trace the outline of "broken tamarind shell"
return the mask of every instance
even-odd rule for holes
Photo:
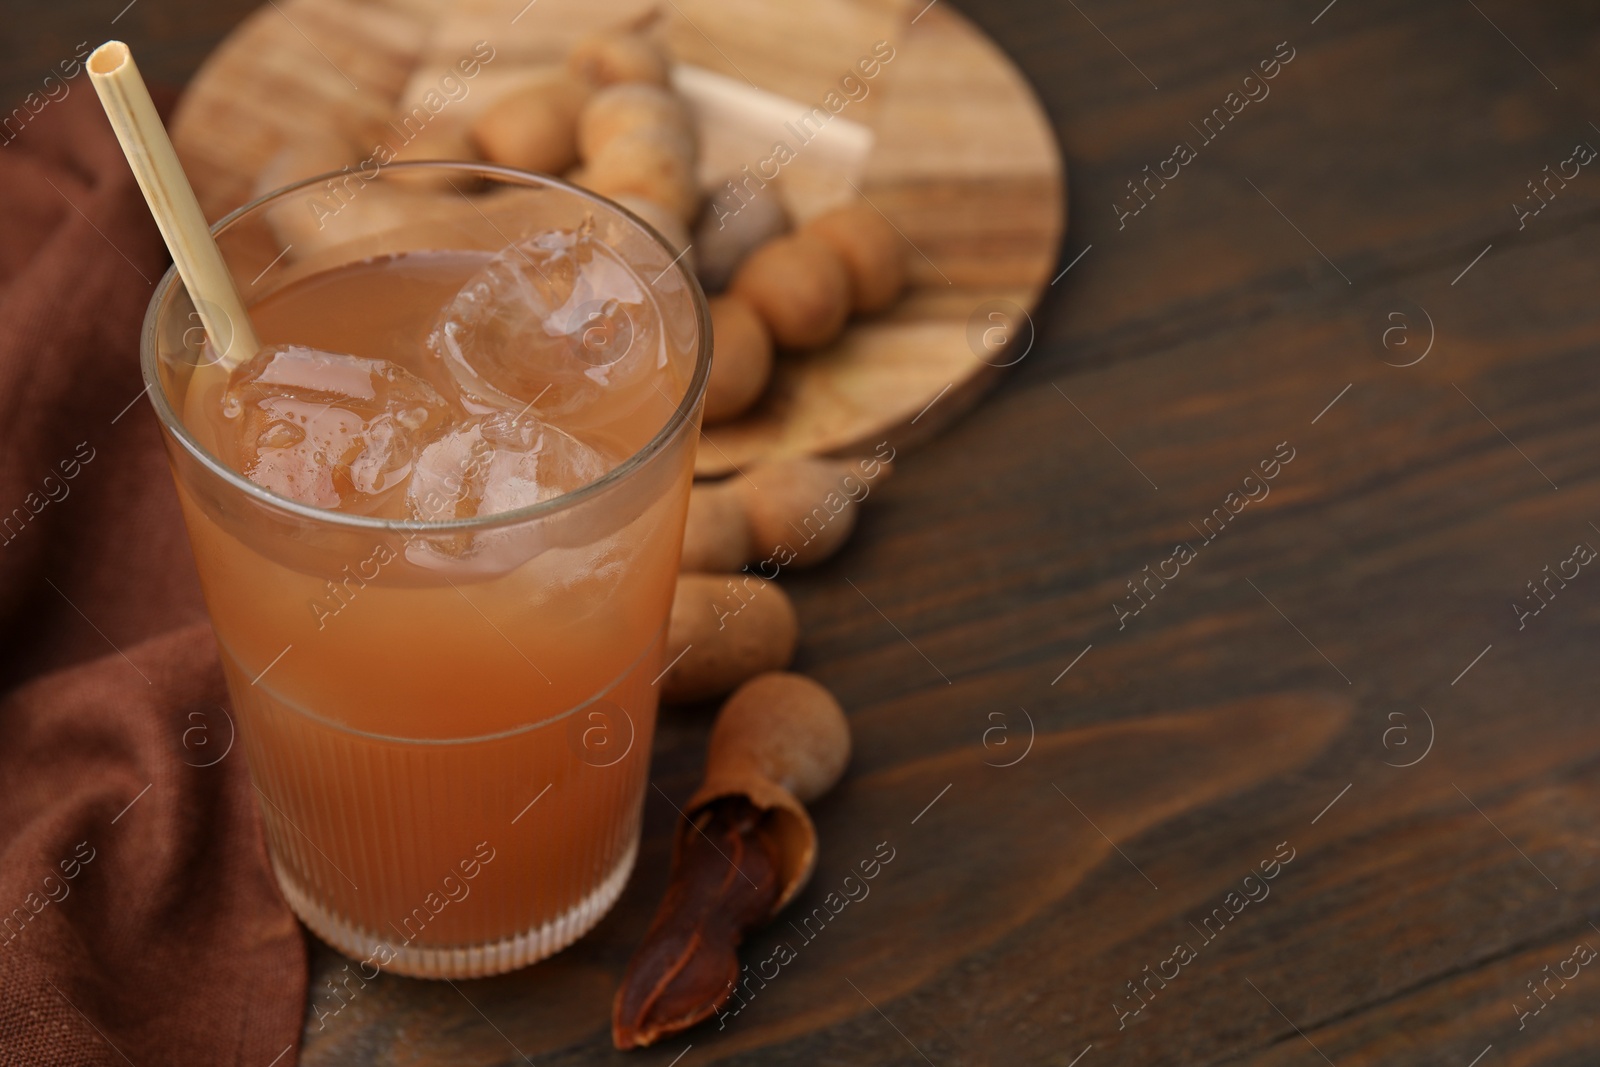
[[[816,832],[802,801],[817,799],[836,783],[849,760],[849,725],[837,701],[818,683],[799,675],[774,671],[749,680],[727,700],[712,731],[704,781],[684,807],[686,820],[678,825],[671,878],[662,905],[625,973],[613,1003],[613,1042],[618,1049],[641,1047],[707,1018],[728,1001],[741,971],[736,949],[747,933],[768,921],[804,887],[816,864]]]
[[[774,916],[802,890],[815,870],[816,832],[804,805],[821,797],[837,783],[849,761],[851,745],[848,722],[840,705],[827,689],[810,678],[790,672],[772,671],[750,678],[727,699],[712,730],[704,780],[683,809],[692,822],[698,813],[727,798],[741,798],[766,814],[765,829],[776,844],[778,893],[764,919]],[[696,830],[688,823],[680,824],[677,843],[679,850]]]

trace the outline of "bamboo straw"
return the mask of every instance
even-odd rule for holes
[[[220,365],[228,371],[253,356],[261,347],[242,301],[128,47],[120,41],[108,41],[90,55],[86,69],[198,313]]]

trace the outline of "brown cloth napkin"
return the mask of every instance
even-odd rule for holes
[[[5,625],[0,658],[0,1064],[241,1064],[288,1067],[296,1058],[306,983],[305,941],[270,876],[242,747],[238,744],[153,412],[140,390],[138,332],[146,304],[168,258],[90,85],[81,77],[0,149],[0,613]]]

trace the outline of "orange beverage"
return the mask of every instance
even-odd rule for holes
[[[619,208],[558,183],[492,168],[449,165],[479,185],[473,193],[388,188],[386,174],[357,191],[332,233],[296,231],[292,213],[323,192],[315,182],[289,188],[224,220],[217,232],[265,348],[241,366],[226,367],[197,342],[182,286],[164,281],[147,320],[144,358],[263,817],[274,871],[290,905],[312,930],[351,957],[404,974],[458,978],[509,970],[558,951],[593,925],[620,893],[636,855],[666,623],[674,587],[710,342],[700,290],[659,238]]]

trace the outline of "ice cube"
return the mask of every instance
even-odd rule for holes
[[[407,493],[407,509],[413,518],[430,521],[447,521],[499,514],[523,508],[572,491],[600,478],[614,463],[596,449],[529,414],[498,412],[459,423],[421,451]],[[466,564],[466,570],[508,570],[546,548],[539,525],[508,526],[467,535],[425,535],[412,541],[407,552],[413,562],[427,566]]]
[[[419,449],[446,424],[448,403],[424,381],[392,363],[293,345],[268,346],[233,372],[223,400],[224,415],[236,422],[234,466],[258,485],[308,505],[362,512],[370,511],[407,480]]]
[[[445,521],[491,515],[515,510],[573,491],[601,477],[613,465],[601,452],[531,415],[499,412],[461,422],[424,448],[419,456],[406,498],[412,517],[429,521]]]
[[[494,256],[480,272],[468,280],[444,309],[428,340],[430,350],[449,368],[472,410],[517,409],[530,404],[545,415],[570,414],[613,390],[642,384],[667,361],[659,315],[648,287],[616,253],[592,236],[592,221],[577,229],[547,231],[519,241]]]

